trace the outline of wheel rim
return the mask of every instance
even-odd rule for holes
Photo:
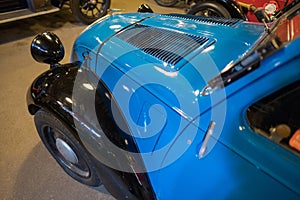
[[[160,0],[159,2],[162,4],[168,4],[166,5],[173,4],[178,1],[170,0]]]
[[[69,162],[73,164],[78,164],[78,158],[76,154],[72,148],[63,140],[60,138],[56,138],[56,143],[55,143],[58,150],[61,155]]]
[[[175,6],[173,5],[177,4],[178,0],[155,0],[157,3],[158,4],[160,5],[169,7],[170,6]]]
[[[80,8],[79,6],[80,11],[85,17],[92,18],[98,18],[98,16],[101,16],[104,11],[103,9],[104,5],[104,2],[100,0],[83,0],[81,1],[80,2]]]
[[[220,17],[224,17],[220,12],[214,9],[209,8],[205,8],[205,9],[200,10],[194,15],[201,16],[207,16]]]
[[[43,128],[43,132],[47,143],[46,145],[51,153],[63,168],[66,169],[72,173],[82,177],[87,178],[90,176],[90,172],[89,167],[83,157],[78,152],[77,154],[78,151],[73,143],[60,131],[55,129],[50,126],[44,126]]]

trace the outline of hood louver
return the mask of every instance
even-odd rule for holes
[[[200,47],[207,42],[209,38],[198,36],[188,34],[169,30],[137,24],[132,27],[121,32],[117,36],[117,37],[136,47],[140,49],[144,52],[162,61],[172,65],[176,65],[180,61],[187,55],[193,51]]]
[[[233,18],[227,19],[229,18],[213,17],[198,16],[192,15],[188,15],[172,14],[168,14],[163,16],[168,16],[170,17],[184,19],[188,20],[192,20],[201,22],[206,23],[220,25],[228,26],[232,26],[239,22],[241,20],[239,19]]]

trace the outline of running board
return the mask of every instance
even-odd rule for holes
[[[8,12],[4,13],[0,13],[0,24],[1,24],[14,21],[19,20],[36,16],[40,15],[47,14],[59,11],[60,9],[55,7],[51,7],[50,9],[44,11],[34,12],[33,12],[28,9],[24,9]]]

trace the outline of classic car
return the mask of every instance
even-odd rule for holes
[[[300,199],[300,107],[298,101],[300,94],[300,27],[300,4],[297,0],[284,9],[283,14],[275,21],[269,24],[247,22],[239,19],[230,19],[174,14],[157,14],[143,11],[152,11],[148,6],[136,13],[124,13],[104,17],[86,28],[77,38],[72,49],[70,63],[60,64],[65,50],[58,36],[50,32],[41,33],[34,38],[31,45],[31,54],[36,61],[49,64],[51,68],[34,80],[27,93],[27,103],[29,112],[33,115],[37,131],[45,146],[65,172],[79,182],[94,187],[103,184],[112,195],[118,199]]]
[[[72,11],[74,18],[80,22],[87,24],[89,24],[107,14],[107,12],[110,6],[110,0],[105,0],[101,1],[95,0],[1,0],[0,5],[0,24],[14,21],[36,16],[41,15],[47,14],[59,11],[66,2],[69,2],[70,7]]]
[[[282,9],[294,0],[275,0],[277,1],[269,0],[199,0],[193,3],[186,13],[189,14],[203,16],[214,16],[230,18],[239,18],[244,20],[256,22],[264,20],[268,22],[272,21],[275,16],[280,13]]]

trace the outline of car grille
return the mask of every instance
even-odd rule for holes
[[[167,63],[172,65],[176,65],[180,61],[187,55],[193,51],[200,47],[210,39],[208,38],[179,32],[153,27],[138,24],[128,29],[127,29],[118,34],[117,37],[140,49],[144,52],[153,56]]]
[[[209,17],[201,16],[189,15],[171,14],[163,15],[163,16],[167,16],[175,18],[179,18],[188,20],[192,20],[201,22],[206,23],[220,25],[229,26],[233,26],[240,21],[241,21],[240,19],[232,18],[231,19],[218,17]]]

